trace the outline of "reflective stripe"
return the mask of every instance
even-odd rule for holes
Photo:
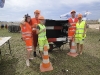
[[[68,39],[72,39],[72,37],[68,37]]]
[[[72,41],[72,37],[68,37],[68,43],[71,39]]]
[[[22,34],[31,34],[31,32],[22,32]]]
[[[68,36],[69,38],[73,36]]]
[[[32,46],[28,46],[25,48],[32,48]]]
[[[62,26],[46,26],[46,29],[52,29],[57,30],[62,29]]]
[[[77,27],[75,26],[70,26],[73,27]]]
[[[72,42],[72,46],[75,46],[75,42]]]
[[[32,28],[32,30],[36,30],[36,28]]]
[[[28,33],[32,33],[30,32],[25,32]]]
[[[22,34],[27,34],[24,32],[22,32]]]
[[[72,24],[77,24],[75,23],[69,23]]]
[[[75,49],[71,49],[70,52],[72,53],[76,53],[76,50]]]
[[[68,30],[71,31],[76,31],[74,30]]]
[[[47,26],[46,29],[54,29],[54,26]]]
[[[48,41],[51,42],[62,41],[66,41],[66,37],[64,38],[65,37],[61,38],[48,38]]]
[[[27,36],[23,35],[21,36],[25,38]]]
[[[32,33],[30,32],[21,32],[26,34],[28,33]]]
[[[31,49],[26,49],[29,50],[33,50]]]
[[[47,44],[45,44],[45,46],[50,46]]]
[[[66,38],[57,38],[56,41],[66,41]]]
[[[71,28],[76,28],[76,26],[70,26],[72,27],[68,27]]]
[[[24,36],[31,36],[31,34],[27,34]]]
[[[48,51],[44,51],[44,55],[48,55]]]
[[[71,39],[72,41],[72,36],[68,36],[68,41],[69,43]]]
[[[43,59],[43,63],[49,63],[49,58],[47,59]]]
[[[72,38],[72,36],[68,36],[68,38]]]

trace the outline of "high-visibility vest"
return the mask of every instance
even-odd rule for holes
[[[68,36],[71,37],[74,35],[76,28],[76,24],[78,21],[77,17],[76,19],[75,17],[73,22],[72,18],[69,18],[68,20],[71,26],[68,28]]]
[[[23,25],[21,25],[21,29],[22,37],[25,39],[31,38],[32,36],[32,29],[29,23],[25,22],[25,24]]]
[[[85,38],[86,36],[86,31],[84,36],[83,38],[84,28],[86,23],[87,22],[83,21],[79,24],[79,22],[76,23],[76,31],[75,38],[79,38],[80,40]]]
[[[38,34],[38,40],[43,40],[47,39],[46,36],[46,31],[44,32],[40,32],[42,33]],[[44,29],[46,28],[45,25],[38,24],[38,25],[40,28],[39,32]]]

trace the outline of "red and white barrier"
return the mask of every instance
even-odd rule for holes
[[[62,26],[46,26],[46,29],[55,30],[61,30],[62,28]]]
[[[66,41],[66,37],[64,38],[48,38],[48,41],[51,42],[62,41]]]

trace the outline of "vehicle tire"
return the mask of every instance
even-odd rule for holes
[[[52,52],[53,48],[53,44],[49,44],[50,48],[49,47],[49,52]]]

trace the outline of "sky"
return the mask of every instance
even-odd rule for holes
[[[31,17],[34,17],[34,11],[38,9],[39,10],[41,11],[41,15],[42,15],[47,19],[54,19],[59,20],[63,18],[60,18],[60,15],[64,14],[71,11],[71,10],[75,10],[76,12],[85,13],[85,11],[88,11],[92,13],[93,14],[88,15],[87,18],[90,19],[99,19],[100,17],[100,0],[5,0],[5,3],[4,8],[0,8],[0,21],[20,21],[23,17],[24,15],[28,13]]]

